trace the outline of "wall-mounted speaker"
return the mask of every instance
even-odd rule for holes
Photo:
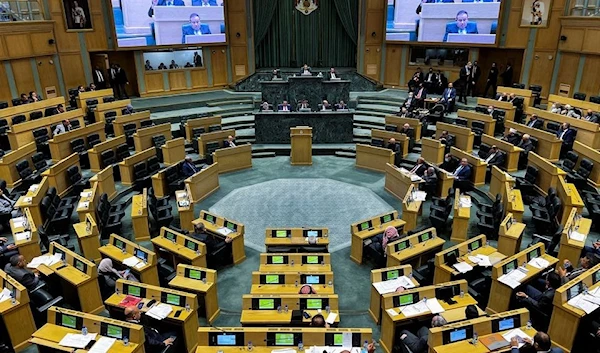
[[[567,39],[567,37],[563,35],[561,35],[560,38],[561,41],[566,41]]]

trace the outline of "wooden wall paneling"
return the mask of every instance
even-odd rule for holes
[[[146,89],[146,93],[155,93],[164,91],[164,82],[162,72],[158,72],[146,71],[144,75]]]
[[[542,97],[547,97],[550,93],[550,87],[552,79],[552,74],[556,61],[556,51],[552,50],[546,51],[539,50],[541,51],[535,51],[530,72],[529,85],[540,85],[542,88]]]
[[[232,76],[233,81],[236,81],[248,75],[249,73],[248,63],[247,28],[246,26],[248,18],[246,10],[245,1],[241,0],[235,0],[235,1],[227,3],[228,15],[228,34],[230,53]]]
[[[5,40],[6,39],[2,36],[0,36],[0,59],[7,59],[8,57],[8,53],[7,46]]]
[[[574,86],[575,82],[580,59],[580,55],[576,53],[562,53],[560,63],[556,90],[558,90],[558,85],[563,84],[567,84],[571,86],[570,97],[576,91]]]
[[[587,28],[582,46],[582,51],[588,53],[595,53],[600,54],[600,28]]]
[[[537,30],[536,41],[535,46],[536,50],[542,50],[546,49],[551,50],[555,50],[558,46],[559,39],[561,30],[561,25],[560,21],[556,20],[562,15],[564,9],[553,6],[552,12],[550,15],[550,19],[548,28],[541,28]]]
[[[373,0],[367,0],[367,10],[383,10],[387,5],[387,1]]]
[[[78,34],[74,32],[66,32],[63,14],[61,9],[59,12],[52,11],[52,20],[55,21],[55,28],[54,32],[58,51],[62,53],[71,52],[80,52],[80,48],[81,50]]]
[[[230,45],[239,45],[247,43],[247,32],[246,27],[247,13],[243,12],[234,12],[228,11],[228,37]],[[239,32],[239,36],[237,35]]]
[[[19,59],[11,60],[11,65],[15,80],[15,83],[19,94],[23,93],[27,93],[27,94],[31,91],[36,91],[34,76],[32,70],[31,62],[29,58]]]
[[[85,85],[86,81],[83,66],[81,55],[78,51],[77,53],[64,53],[59,54],[60,62],[63,75],[64,84],[66,89],[75,88],[79,85],[83,84]]]
[[[60,96],[60,91],[58,78],[55,64],[51,64],[50,62],[54,58],[51,56],[46,56],[42,57],[38,57],[36,58],[38,74],[43,92],[37,92],[46,98],[45,93],[45,88],[48,87],[54,86],[56,91],[57,96]]]
[[[94,30],[90,32],[85,32],[86,43],[88,51],[95,51],[108,50],[108,43],[107,39],[105,23],[103,15],[102,6],[102,1],[106,0],[90,0],[90,10],[92,18],[92,23]],[[109,4],[105,5],[110,7],[110,2],[106,2]]]
[[[231,52],[232,69],[233,81],[236,81],[244,77],[249,74],[248,66],[247,53],[247,46],[230,46]]]
[[[507,24],[507,30],[506,34],[505,47],[510,48],[526,48],[529,36],[530,29],[526,27],[519,27],[521,20],[521,9],[523,5],[523,0],[512,0],[510,4],[509,18]]]
[[[377,11],[368,10],[366,15],[366,19],[365,42],[367,45],[379,43],[382,43],[385,35],[383,23],[385,19],[383,10],[375,10]]]
[[[31,41],[31,36],[25,32],[20,34],[6,35],[5,36],[6,43],[10,43],[7,47],[9,57],[14,58],[20,58],[32,56],[34,54]]]
[[[0,87],[3,87],[3,89],[0,89],[0,100],[9,102],[13,98],[9,89],[8,88],[8,79],[6,73],[6,71],[4,65],[0,65]]]
[[[207,70],[205,69],[193,69],[195,70],[191,70],[192,88],[195,89],[200,88],[204,88],[208,87],[208,83]]]
[[[586,93],[588,97],[598,95],[600,91],[600,80],[598,79],[600,76],[600,56],[594,55],[586,55],[582,78],[580,83],[579,92],[583,92]]]
[[[365,51],[364,59],[365,63],[365,75],[375,80],[379,81],[380,70],[381,56],[381,50],[380,46],[376,45],[366,46]]]
[[[402,58],[402,45],[387,45],[386,48],[385,69],[384,84],[390,86],[400,86],[400,74]]]
[[[568,39],[559,41],[559,49],[565,51],[581,51],[585,35],[585,28],[571,28],[563,27],[561,31],[561,36],[565,36]]]
[[[183,90],[187,89],[187,83],[184,71],[177,70],[179,71],[172,71],[168,73],[169,79],[169,81],[170,91]]]
[[[56,45],[48,42],[54,38],[54,34],[51,30],[50,32],[35,32],[30,34],[32,49],[33,54],[38,55],[47,55],[56,53]]]
[[[225,47],[213,47],[209,48],[211,55],[211,60],[213,80],[213,86],[223,86],[227,84],[227,68],[228,64],[227,61],[227,57]]]
[[[226,5],[227,11],[230,12],[244,12],[246,9],[246,1],[244,0],[227,0]]]

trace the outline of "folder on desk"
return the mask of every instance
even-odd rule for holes
[[[479,341],[484,345],[491,351],[494,351],[507,346],[509,345],[509,343],[503,336],[498,333],[493,334],[485,336],[480,338]]]
[[[141,298],[136,297],[129,295],[127,295],[119,304],[120,306],[127,307],[134,306],[138,304],[141,300]]]

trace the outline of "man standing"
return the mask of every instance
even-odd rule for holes
[[[467,93],[468,95],[470,90],[470,94],[473,98],[476,94],[475,93],[475,87],[479,78],[481,74],[481,71],[478,65],[478,61],[474,61],[471,69],[471,73],[469,78],[469,82],[468,91]]]
[[[503,81],[503,86],[506,87],[512,87],[513,79],[513,69],[511,64],[509,61],[506,66],[505,70],[500,76],[502,77]]]
[[[459,102],[464,102],[464,104],[467,104],[467,100],[466,96],[469,89],[471,76],[472,63],[468,62],[465,66],[461,68],[459,75],[460,86],[459,91]]]
[[[128,85],[129,84],[125,71],[121,68],[119,64],[115,64],[116,80],[116,84],[118,87],[119,95],[119,99],[129,99],[128,95],[126,91],[126,85]]]
[[[193,59],[195,68],[196,67],[201,67],[203,66],[202,61],[202,56],[197,53],[199,52],[194,52],[194,57]]]
[[[424,100],[426,99],[427,95],[427,89],[425,88],[423,83],[420,84],[415,96],[416,100],[417,107],[419,108],[423,108],[424,106]]]
[[[93,79],[95,86],[96,84],[97,89],[105,89],[106,87],[106,80],[104,74],[104,73],[100,68],[99,66],[95,66],[93,75]]]
[[[498,76],[498,70],[495,62],[493,62],[487,77],[486,85],[483,96],[486,97],[488,92],[489,88],[492,88],[492,98],[496,97],[497,82]]]

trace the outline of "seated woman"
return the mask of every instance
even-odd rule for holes
[[[111,259],[106,258],[100,261],[98,268],[98,274],[103,277],[106,288],[114,292],[117,279],[123,279],[131,281],[140,282],[129,270],[121,271],[116,270],[113,266],[113,263]]]

